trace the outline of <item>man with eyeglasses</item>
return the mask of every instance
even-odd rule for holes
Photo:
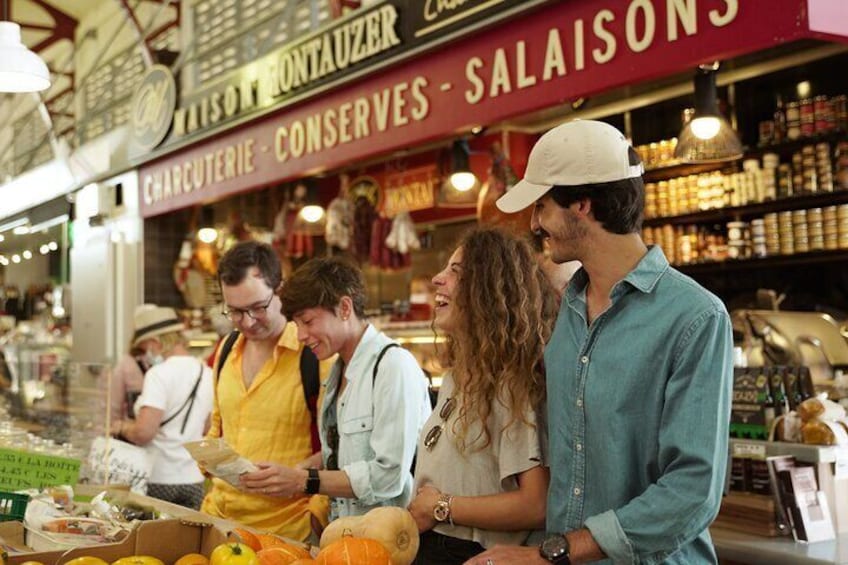
[[[216,356],[215,401],[208,438],[223,437],[240,455],[252,461],[262,470],[271,462],[292,466],[313,454],[312,432],[313,419],[304,390],[303,345],[297,340],[297,330],[281,312],[281,303],[277,294],[283,283],[280,262],[274,250],[268,245],[253,241],[237,243],[219,262],[218,275],[224,301],[224,312],[239,333],[227,354],[223,345]],[[248,493],[220,479],[213,479],[213,485],[205,499],[201,510],[214,516],[235,520],[248,526],[302,541],[316,538],[327,521],[329,505],[327,497],[301,495],[286,497],[274,492]],[[321,377],[326,376],[331,363],[321,363]]]

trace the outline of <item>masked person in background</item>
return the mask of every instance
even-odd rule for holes
[[[113,432],[133,443],[146,447],[153,463],[147,489],[147,495],[198,510],[204,495],[203,476],[192,458],[181,444],[201,439],[207,428],[212,405],[212,377],[210,368],[189,353],[182,323],[172,308],[154,307],[141,309],[137,314],[134,344],[152,356],[152,366],[146,373],[141,394],[134,404],[136,420],[119,420],[113,424]]]
[[[542,356],[556,313],[552,289],[543,275],[528,243],[499,229],[483,228],[471,231],[461,241],[444,270],[433,278],[436,305],[434,326],[447,337],[443,365],[448,369],[442,380],[436,409],[425,425],[419,444],[415,475],[417,492],[409,507],[422,533],[416,564],[422,565],[458,564],[496,544],[524,544],[533,530],[541,530],[544,525],[546,496],[549,478],[544,461],[544,382]]]
[[[314,453],[312,431],[314,425],[317,445],[317,415],[311,408],[318,400],[321,378],[329,366],[320,367],[317,359],[297,340],[297,329],[281,312],[280,300],[277,294],[283,283],[281,265],[275,251],[268,245],[254,241],[243,241],[233,246],[219,261],[218,272],[227,316],[239,333],[233,333],[218,350],[216,361],[215,403],[208,437],[224,439],[240,455],[254,462],[285,465],[293,465]],[[284,493],[275,488],[243,489],[214,477],[211,489],[204,500],[201,511],[300,541],[316,541],[327,522],[328,502],[326,497],[297,493]]]
[[[311,259],[298,269],[283,287],[282,303],[285,314],[297,323],[298,338],[322,360],[338,355],[327,382],[321,413],[321,450],[295,468],[278,465],[265,465],[262,471],[241,476],[245,485],[253,492],[269,489],[289,495],[303,492],[333,496],[332,517],[360,515],[377,506],[396,506],[405,508],[411,498],[413,481],[410,471],[420,430],[431,411],[426,378],[412,355],[370,324],[365,317],[366,296],[364,279],[359,268],[341,259]]]
[[[554,263],[578,260],[583,264],[566,289],[553,334],[545,352],[551,480],[548,496],[546,528],[550,534],[539,548],[496,547],[474,558],[473,565],[520,563],[582,563],[604,560],[615,563],[700,564],[718,562],[708,530],[720,506],[726,468],[732,375],[732,336],[730,319],[722,302],[690,278],[671,268],[660,247],[646,247],[640,236],[644,204],[643,170],[638,156],[620,131],[603,122],[576,120],[545,132],[530,153],[524,179],[496,202],[502,211],[514,212],[534,205],[531,229],[547,238]]]
[[[147,351],[139,345],[139,340],[134,336],[130,343],[128,353],[122,356],[110,373],[110,425],[125,419],[135,419],[134,406],[136,400],[141,393],[145,374],[155,361],[161,361],[161,356]],[[156,308],[154,304],[143,304],[136,308],[134,314],[134,329],[139,329],[143,324],[148,312]],[[152,348],[156,346],[148,342]]]

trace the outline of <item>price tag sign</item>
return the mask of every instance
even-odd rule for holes
[[[40,488],[65,484],[74,485],[78,482],[80,467],[80,460],[10,449],[0,449],[0,490],[9,491],[31,488]]]
[[[732,452],[734,457],[749,458],[766,458],[766,446],[763,444],[759,444],[743,442],[737,442],[732,443]]]
[[[834,475],[836,479],[848,478],[848,448],[835,448],[836,452],[835,470]]]

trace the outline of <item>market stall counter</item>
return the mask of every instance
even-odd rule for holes
[[[791,537],[765,537],[714,527],[710,531],[720,561],[727,564],[772,565],[848,564],[848,533],[839,534],[835,540],[812,543],[795,542]]]

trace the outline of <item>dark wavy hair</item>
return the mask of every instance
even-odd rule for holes
[[[283,314],[290,320],[299,313],[307,309],[318,307],[334,312],[343,296],[347,296],[351,298],[355,315],[360,319],[364,319],[367,296],[363,274],[359,268],[350,261],[341,257],[311,259],[298,268],[286,282],[280,294]]]
[[[587,198],[591,200],[593,215],[607,231],[617,234],[627,234],[641,231],[643,220],[645,196],[644,178],[639,177],[604,183],[570,186],[554,186],[550,191],[551,198],[560,206],[564,208],[577,201]],[[629,162],[632,167],[638,165],[642,162],[634,149],[629,147]]]
[[[495,401],[499,401],[511,411],[511,419],[507,426],[519,420],[525,423],[527,407],[541,408],[545,393],[543,362],[544,347],[550,337],[557,310],[555,293],[540,269],[530,245],[527,241],[498,228],[474,228],[462,238],[458,246],[462,248],[461,269],[452,299],[457,312],[458,324],[456,331],[447,337],[442,362],[450,369],[455,380],[460,401],[456,432],[461,451],[478,438],[466,438],[472,421],[482,421],[484,440],[480,449],[490,444],[492,435],[487,423]]]

